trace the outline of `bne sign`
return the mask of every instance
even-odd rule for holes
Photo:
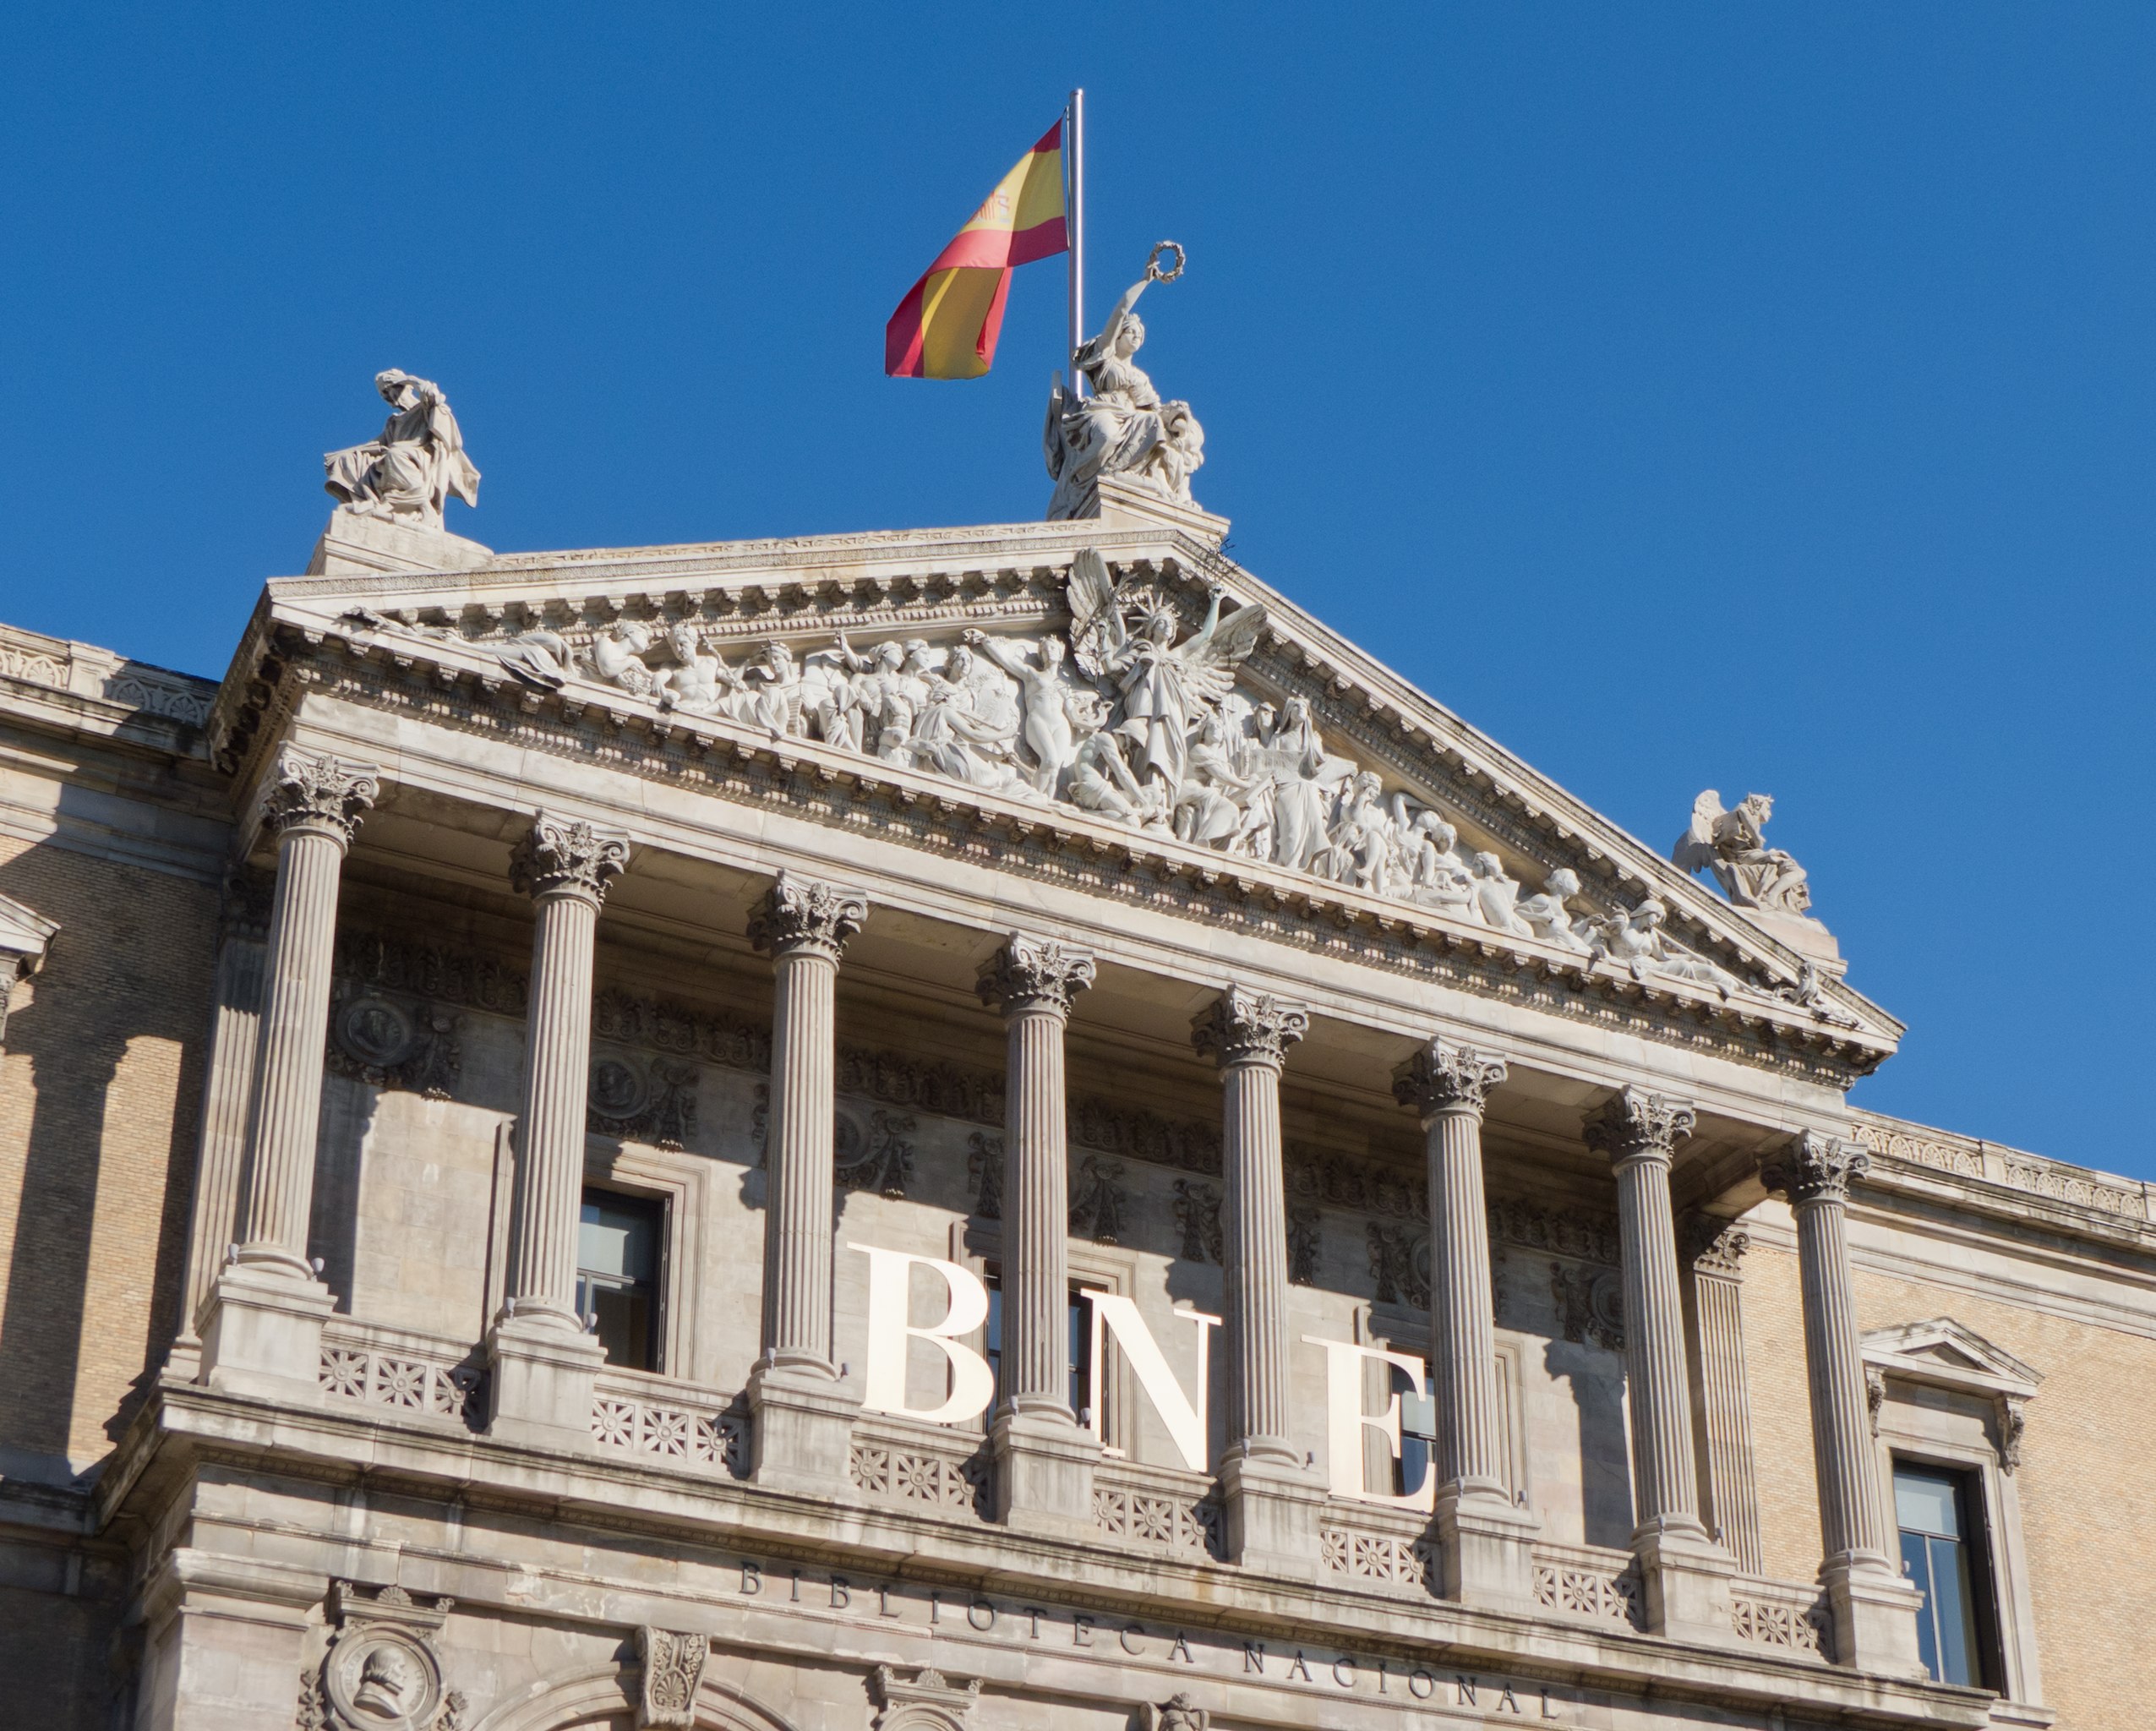
[[[995,1373],[986,1359],[964,1340],[983,1327],[990,1310],[989,1291],[980,1277],[962,1264],[928,1256],[850,1242],[847,1248],[870,1259],[864,1408],[938,1425],[966,1424],[988,1412],[996,1396]],[[1131,1297],[1086,1288],[1083,1293],[1090,1310],[1089,1425],[1097,1438],[1103,1406],[1104,1346],[1111,1339],[1160,1419],[1187,1468],[1208,1472],[1209,1335],[1222,1319],[1181,1306],[1172,1314],[1197,1330],[1196,1378],[1187,1392]],[[1418,1357],[1351,1342],[1304,1336],[1302,1341],[1326,1353],[1328,1477],[1334,1495],[1428,1512],[1434,1507],[1434,1469],[1427,1466],[1421,1485],[1404,1495],[1372,1490],[1366,1483],[1364,1436],[1375,1432],[1395,1459],[1402,1452],[1402,1402],[1396,1391],[1375,1414],[1366,1409],[1365,1366],[1373,1362],[1405,1372],[1413,1389],[1425,1386],[1425,1361]],[[908,1401],[908,1362],[914,1341],[924,1341],[943,1355],[950,1368],[947,1398],[931,1407]],[[914,1270],[926,1270],[942,1285],[943,1314],[932,1323],[910,1321]]]

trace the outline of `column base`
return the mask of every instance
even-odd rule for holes
[[[201,1380],[216,1390],[309,1405],[319,1402],[321,1344],[325,1320],[334,1308],[334,1297],[321,1281],[235,1263],[220,1275],[204,1318],[199,1358]]]
[[[759,1487],[821,1497],[854,1496],[849,1466],[851,1432],[860,1409],[860,1395],[823,1367],[813,1365],[780,1365],[762,1362],[751,1369],[746,1391],[752,1417],[750,1480]]]
[[[1098,1535],[1092,1507],[1094,1466],[1100,1455],[1100,1442],[1065,1412],[1006,1412],[991,1426],[991,1440],[996,1469],[995,1488],[997,1519],[1015,1532],[1067,1540],[1089,1539]]]
[[[1735,1559],[1706,1535],[1702,1526],[1643,1529],[1635,1534],[1633,1548],[1641,1576],[1647,1631],[1676,1640],[1725,1647],[1738,1645],[1733,1618],[1732,1591]]]
[[[1823,1565],[1819,1577],[1827,1593],[1833,1622],[1834,1661],[1863,1672],[1893,1677],[1922,1677],[1928,1674],[1919,1657],[1918,1625],[1921,1593],[1881,1559],[1867,1555],[1836,1559]]]
[[[1441,1588],[1443,1596],[1466,1605],[1515,1611],[1530,1610],[1535,1606],[1532,1543],[1541,1530],[1539,1520],[1499,1493],[1441,1491],[1435,1504],[1435,1526],[1441,1548]]]
[[[1297,1580],[1316,1581],[1319,1566],[1319,1516],[1328,1496],[1324,1486],[1313,1475],[1292,1465],[1266,1457],[1230,1455],[1221,1465],[1220,1477],[1225,1504],[1229,1558],[1243,1567]]]
[[[590,1450],[597,1375],[604,1361],[604,1349],[598,1340],[550,1318],[506,1316],[497,1322],[487,1337],[489,1367],[489,1414],[487,1433],[490,1438],[530,1447],[580,1453]]]

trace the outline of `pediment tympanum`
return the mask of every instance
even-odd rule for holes
[[[271,615],[399,661],[432,654],[461,663],[511,705],[641,714],[647,729],[760,741],[767,749],[843,760],[853,778],[940,786],[1028,829],[1108,830],[1210,881],[1231,880],[1399,929],[1422,928],[1530,969],[1750,1024],[1797,1027],[1813,1040],[1885,1056],[1899,1027],[1646,849],[1317,625],[1209,547],[1183,534],[1141,548],[1100,525],[996,529],[1002,558],[921,559],[923,533],[755,544],[764,569],[740,572],[752,547],[504,560],[481,571],[273,584]]]

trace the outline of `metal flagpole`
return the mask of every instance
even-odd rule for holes
[[[1085,340],[1083,304],[1083,92],[1082,88],[1072,91],[1067,109],[1065,144],[1068,185],[1067,200],[1069,352],[1073,360],[1071,392],[1074,398],[1086,395],[1086,380],[1075,364],[1075,355]]]

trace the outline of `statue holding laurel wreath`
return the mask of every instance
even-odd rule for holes
[[[1183,270],[1186,255],[1179,243],[1165,240],[1153,248],[1143,277],[1122,295],[1099,333],[1074,352],[1073,368],[1091,386],[1090,396],[1080,396],[1058,376],[1051,390],[1043,440],[1047,467],[1056,485],[1046,516],[1051,521],[1099,516],[1098,482],[1104,474],[1125,478],[1172,500],[1192,504],[1190,477],[1203,464],[1204,431],[1187,401],[1161,399],[1149,377],[1133,358],[1145,339],[1145,327],[1135,311],[1136,302],[1149,283],[1173,281]],[[1173,266],[1164,270],[1160,263],[1163,253],[1173,253]]]

